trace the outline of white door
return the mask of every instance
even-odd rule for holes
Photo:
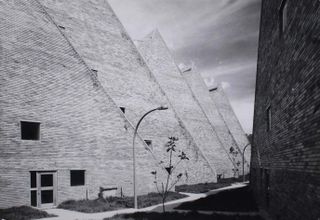
[[[37,172],[37,200],[37,204],[39,208],[49,208],[55,206],[56,202],[56,172]]]

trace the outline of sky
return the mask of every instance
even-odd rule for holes
[[[177,64],[189,64],[194,63],[208,86],[218,83],[221,83],[242,126],[246,133],[252,133],[253,113],[258,40],[259,32],[260,6],[262,0],[109,0],[110,4],[129,34],[133,40],[141,40],[152,31],[157,28],[167,44],[172,53]]]

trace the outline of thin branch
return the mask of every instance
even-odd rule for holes
[[[172,173],[171,167],[172,163],[172,150],[170,151],[169,164],[169,169],[167,179],[165,190],[165,194],[166,193],[168,188],[170,177]]]
[[[169,191],[179,182],[181,178],[179,178],[169,187],[168,191]]]
[[[175,165],[172,170],[172,173],[174,171],[182,160],[181,158]]]
[[[161,193],[158,186],[156,174],[155,177],[155,182],[156,188],[159,194],[161,194]]]

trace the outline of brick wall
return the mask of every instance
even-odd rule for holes
[[[189,131],[195,142],[212,166],[216,168],[217,174],[221,174],[225,177],[229,177],[233,176],[232,170],[234,166],[232,159],[229,154],[228,148],[220,138],[221,133],[217,133],[216,128],[211,123],[194,94],[183,77],[179,69],[176,65],[168,49],[159,32],[155,30],[141,41],[137,43],[139,49],[151,71],[157,81],[169,99],[176,113],[188,131]],[[199,90],[199,96],[203,95]],[[210,108],[213,106],[207,106]]]
[[[0,97],[1,109],[0,131],[1,137],[0,158],[0,206],[5,207],[15,205],[30,205],[30,170],[58,170],[59,188],[64,188],[58,192],[58,203],[69,198],[85,198],[84,189],[70,187],[69,169],[86,169],[88,176],[87,187],[90,199],[96,197],[100,186],[106,187],[111,186],[123,187],[125,194],[131,194],[132,183],[131,174],[128,169],[131,165],[131,155],[132,129],[115,104],[106,95],[100,87],[95,85],[88,69],[81,61],[57,29],[44,14],[41,8],[35,1],[24,2],[15,1],[13,2],[1,2],[1,44],[2,48],[1,79],[1,93]],[[152,178],[149,174],[149,169],[156,168],[155,162],[138,140],[137,149],[140,161],[138,165],[138,176],[146,181],[139,183],[139,193],[153,190]],[[20,120],[37,121],[41,123],[41,136],[40,141],[21,140],[20,133]]]
[[[30,171],[49,170],[57,170],[58,186],[57,204],[67,199],[76,199],[85,198],[88,191],[89,198],[96,198],[100,187],[114,187],[122,188],[125,195],[132,195],[132,123],[136,123],[139,117],[149,109],[163,105],[170,105],[167,98],[158,85],[151,77],[149,70],[145,66],[131,40],[127,38],[118,20],[105,2],[87,1],[68,2],[60,1],[40,1],[47,7],[43,8],[37,0],[23,1],[0,1],[0,15],[1,21],[0,41],[1,69],[0,85],[0,207],[23,205],[30,205]],[[189,179],[182,179],[181,184],[216,181],[215,170],[207,162],[173,111],[169,110],[152,114],[141,125],[140,139],[137,140],[137,164],[138,194],[155,191],[151,170],[157,170],[163,175],[163,170],[159,168],[158,163],[162,158],[164,144],[169,136],[175,135],[180,138],[178,145],[187,152],[192,161],[181,166],[178,172],[188,171]],[[36,121],[41,123],[41,139],[37,141],[20,140],[20,120]],[[86,169],[86,186],[70,187],[70,169]],[[147,151],[141,139],[154,139],[154,151]],[[125,116],[120,110],[119,106],[127,107]],[[98,69],[98,79],[90,69]]]
[[[153,108],[160,106],[168,106],[169,110],[158,112],[154,112],[144,119],[139,129],[141,136],[145,139],[152,140],[153,144],[153,152],[157,155],[163,154],[163,144],[167,141],[167,137],[172,136],[179,137],[180,144],[195,162],[193,165],[208,163],[200,153],[192,138],[182,125],[180,120],[175,113],[167,97],[153,77],[150,71],[144,62],[137,49],[107,2],[103,0],[87,1],[78,1],[71,4],[61,1],[62,2],[48,0],[42,1],[47,11],[57,24],[65,27],[63,32],[79,54],[92,69],[98,70],[98,78],[103,87],[118,105],[126,108],[125,116],[135,125],[143,114]],[[216,181],[215,167],[210,166],[209,170],[201,165],[199,168],[189,169],[189,179],[190,183],[200,182],[196,170],[203,169],[202,181]]]
[[[193,92],[202,108],[205,112],[210,122],[213,126],[216,131],[218,136],[227,152],[233,161],[235,166],[235,168],[239,170],[238,174],[242,174],[242,155],[241,153],[244,146],[242,142],[238,144],[236,138],[241,137],[246,141],[248,140],[244,138],[247,136],[242,129],[240,124],[238,120],[234,120],[232,124],[228,124],[232,127],[229,128],[224,118],[232,119],[233,118],[237,119],[232,110],[224,111],[224,117],[220,112],[222,109],[217,108],[223,104],[221,103],[216,103],[217,102],[222,102],[226,105],[229,105],[228,109],[233,109],[230,105],[227,100],[221,99],[215,99],[215,102],[213,100],[206,85],[201,76],[194,66],[191,71],[186,71],[183,75]],[[247,156],[250,155],[250,148],[245,151],[245,173],[249,172],[248,166],[250,163],[250,157]],[[230,131],[234,131],[234,127],[238,128],[237,132],[235,135]],[[230,148],[234,149],[236,153],[230,154]],[[225,95],[223,98],[228,99]],[[244,142],[247,144],[249,142]]]
[[[282,17],[281,12],[281,1],[268,1],[264,0],[262,4],[256,93],[253,142],[251,179],[252,177],[252,186],[260,205],[276,219],[318,219],[320,215],[320,143],[319,123],[320,113],[320,76],[319,72],[320,42],[320,2],[315,0],[307,1],[287,0],[287,24],[281,32]],[[268,130],[267,108],[271,108],[271,126]]]
[[[213,101],[216,105],[218,109],[218,110],[232,135],[240,150],[242,151],[247,144],[249,144],[249,142],[245,132],[244,131],[236,115],[235,114],[226,94],[220,84],[219,86],[213,89],[210,89],[210,95]],[[245,153],[245,160],[250,161],[251,150],[251,146],[249,145],[246,150]],[[249,165],[248,162],[245,166],[245,170],[249,170]]]

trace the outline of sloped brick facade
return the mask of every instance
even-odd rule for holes
[[[107,41],[101,41],[82,35],[84,39],[73,41],[78,36],[66,33],[73,28],[58,22],[57,17],[69,3],[55,2],[61,11],[56,14],[48,7],[43,6],[44,1],[9,1],[0,3],[1,29],[0,37],[1,41],[1,93],[0,100],[1,106],[0,135],[0,207],[6,207],[22,205],[30,205],[31,195],[31,186],[30,171],[44,172],[49,171],[55,173],[55,205],[67,199],[97,198],[100,187],[108,188],[117,187],[117,194],[132,195],[132,147],[133,125],[147,110],[162,105],[168,105],[170,110],[155,113],[142,123],[137,148],[137,167],[138,195],[156,190],[150,172],[157,169],[162,176],[165,172],[159,165],[164,151],[163,146],[169,136],[176,136],[180,138],[178,145],[190,158],[190,163],[183,163],[177,172],[188,172],[188,178],[182,179],[181,184],[190,183],[211,182],[216,180],[215,168],[210,165],[193,142],[192,138],[180,123],[157,83],[150,78],[150,74],[130,39],[125,36],[121,25],[107,4],[103,1],[96,5],[92,2],[87,6],[105,8],[102,15],[108,14],[115,24],[103,26],[107,31],[100,31]],[[40,140],[21,140],[20,121],[40,122]],[[70,186],[70,170],[85,170],[85,186]],[[153,151],[144,144],[143,139],[153,139]],[[80,2],[69,11],[73,13],[87,2]],[[85,18],[88,23],[98,25],[96,17]],[[126,106],[126,114],[121,113],[120,106]],[[106,59],[93,62],[92,57]],[[93,26],[86,26],[89,35]],[[97,50],[88,55],[88,48]],[[87,15],[80,14],[80,21]],[[67,17],[64,21],[74,20]],[[107,53],[99,54],[102,49]],[[85,7],[89,13],[91,7]],[[87,46],[86,42],[96,46]],[[79,47],[83,43],[83,49]]]
[[[208,88],[197,70],[195,66],[189,71],[184,72],[183,75],[189,85],[211,124],[213,125],[215,131],[222,144],[231,158],[235,166],[235,175],[242,175],[242,153],[245,146],[249,143],[245,133],[242,128],[226,96],[223,91],[222,87],[214,88],[216,89],[210,92]],[[245,152],[245,175],[249,173],[250,155],[250,147],[248,146]],[[234,151],[229,152],[232,147]]]
[[[189,174],[188,183],[195,183],[199,181],[199,169],[203,169],[203,175],[201,179],[205,181],[216,181],[215,167],[211,166],[200,151],[198,147],[175,113],[167,97],[153,77],[134,44],[107,2],[103,0],[89,1],[78,1],[71,4],[67,2],[61,2],[46,0],[43,3],[47,11],[57,25],[63,25],[64,28],[63,33],[80,55],[91,68],[97,70],[98,78],[104,88],[117,104],[120,107],[125,107],[125,115],[129,121],[135,124],[143,114],[153,108],[160,106],[169,106],[168,110],[161,112],[154,112],[144,119],[138,131],[144,139],[152,140],[153,150],[154,154],[159,155],[164,153],[163,146],[169,136],[175,136],[179,138],[179,143],[183,149],[187,152],[194,161],[192,169],[188,168],[187,170]]]
[[[234,173],[232,171],[236,166],[229,153],[229,149],[228,144],[218,135],[222,135],[211,122],[207,116],[205,110],[200,104],[197,98],[182,75],[179,69],[176,65],[168,49],[159,32],[155,30],[141,41],[137,42],[139,50],[143,56],[152,73],[166,94],[179,118],[181,119],[186,128],[190,133],[194,140],[205,155],[209,162],[216,168],[217,174],[226,177],[232,177]],[[198,96],[202,97],[204,95],[198,90]]]

